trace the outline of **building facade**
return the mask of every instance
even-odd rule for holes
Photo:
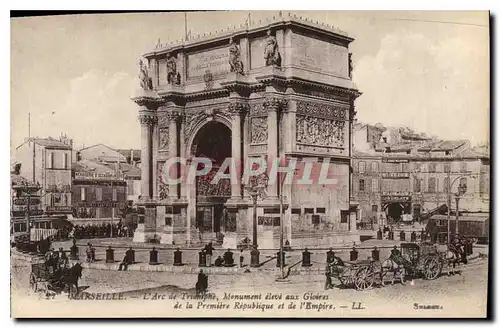
[[[16,149],[16,158],[21,164],[20,175],[32,183],[38,183],[41,187],[41,203],[44,213],[48,215],[59,216],[65,216],[71,213],[71,186],[72,140],[62,135],[58,140],[50,138],[32,138],[28,139]]]
[[[195,164],[192,160],[197,157],[211,158],[214,169],[220,167],[226,158],[233,158],[236,167],[243,167],[245,159],[259,158],[271,164],[276,158],[284,161],[297,160],[300,164],[310,160],[322,163],[335,173],[336,183],[334,187],[318,183],[308,185],[268,183],[265,188],[266,198],[258,200],[256,225],[260,248],[276,248],[280,229],[280,197],[284,208],[283,229],[287,240],[293,245],[348,243],[359,239],[349,201],[352,131],[352,121],[355,115],[354,101],[360,95],[351,79],[352,67],[349,44],[354,40],[339,30],[306,22],[292,16],[281,17],[270,23],[232,30],[207,38],[196,38],[178,45],[160,46],[144,55],[149,67],[140,62],[141,88],[133,98],[138,106],[142,135],[141,161],[142,205],[144,209],[144,222],[135,233],[135,240],[147,240],[154,234],[161,234],[163,243],[182,244],[213,239],[218,232],[223,232],[225,245],[232,248],[245,237],[251,240],[254,229],[252,200],[239,175],[235,184],[222,179],[215,185],[206,182],[210,175],[197,178],[195,183],[166,183],[164,166],[169,159],[179,157],[187,160],[183,165],[168,167],[169,177],[185,177]]]
[[[411,214],[415,219],[434,213],[445,212],[449,205],[452,212],[456,211],[456,195],[459,184],[467,186],[467,191],[459,197],[459,213],[466,215],[473,213],[480,215],[489,215],[489,177],[490,163],[489,154],[482,149],[471,148],[467,140],[451,141],[437,140],[404,128],[390,129],[381,126],[357,125],[355,136],[355,149],[360,148],[363,152],[355,150],[353,160],[353,199],[362,207],[361,222],[373,222],[376,216],[378,224],[400,221],[403,214]],[[369,185],[376,174],[380,177],[380,191]],[[379,142],[375,142],[372,137],[373,134],[380,137]],[[368,166],[372,171],[379,167],[379,172],[368,172]],[[378,166],[374,162],[381,162]],[[378,129],[378,133],[372,132]]]
[[[127,184],[122,173],[113,169],[102,163],[86,160],[81,160],[73,165],[73,182],[72,189],[73,217],[72,222],[80,224],[96,224],[118,222],[120,213],[119,209],[124,206],[127,200]]]

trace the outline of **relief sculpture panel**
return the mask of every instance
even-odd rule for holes
[[[158,150],[161,151],[168,151],[169,149],[169,131],[168,127],[161,127],[163,128],[159,128],[159,136],[158,140],[159,140]]]
[[[169,191],[169,187],[165,182],[164,178],[165,171],[164,173],[164,168],[165,162],[158,162],[157,165],[157,183],[158,193],[157,193],[160,200],[164,200],[168,197]]]
[[[267,140],[268,135],[267,126],[267,118],[265,117],[254,117],[252,118],[251,119],[251,142],[252,144],[256,144],[265,143]]]
[[[297,115],[297,128],[296,133],[297,143],[320,146],[331,147],[336,147],[345,148],[345,133],[346,121],[340,121],[302,115]]]

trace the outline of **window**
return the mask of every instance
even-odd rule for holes
[[[112,193],[112,201],[117,201],[117,189],[115,188],[113,188]]]
[[[314,208],[305,208],[305,214],[313,214],[314,212]]]
[[[372,192],[378,192],[379,187],[378,186],[378,180],[376,179],[372,179]]]
[[[451,172],[451,165],[450,163],[446,163],[442,166],[444,166],[444,172],[447,173]]]
[[[408,172],[409,170],[409,163],[402,163],[401,166],[402,171],[400,172]]]
[[[443,181],[443,192],[448,193],[449,191],[449,178],[447,177],[445,177]]]
[[[102,188],[100,187],[98,187],[94,190],[96,190],[96,200],[98,201],[102,201]]]
[[[365,171],[365,162],[361,161],[363,162],[359,162],[359,173],[364,173]]]
[[[68,155],[69,154],[65,153],[63,155],[63,167],[64,169],[68,169]]]
[[[292,214],[296,214],[300,215],[301,213],[301,209],[299,208],[292,208],[291,213]]]
[[[440,173],[443,172],[442,165],[443,164],[436,164],[436,172]]]
[[[361,192],[365,191],[365,181],[364,179],[360,179],[359,182],[359,191]]]
[[[52,152],[49,153],[48,168],[52,169],[53,167],[54,169],[54,153]]]
[[[81,190],[81,201],[86,201],[86,191],[85,187],[82,187]]]
[[[462,162],[461,164],[460,162],[460,172],[463,173],[467,172],[467,164],[466,162]]]
[[[428,172],[433,173],[437,172],[436,171],[436,163],[429,163],[428,166],[429,169]]]
[[[421,192],[421,180],[419,178],[415,177],[414,180],[414,192]]]
[[[432,177],[431,176],[428,180],[428,187],[427,191],[430,193],[435,193],[436,191],[436,178]]]
[[[319,225],[320,223],[320,216],[318,215],[313,215],[312,218],[312,224],[315,225]]]
[[[378,205],[372,205],[372,212],[374,213],[378,212]]]
[[[316,213],[320,214],[324,214],[326,213],[326,209],[324,208],[316,208]]]
[[[461,185],[465,185],[467,188],[467,178],[465,177],[461,177],[463,178],[460,178],[459,184]]]
[[[341,222],[339,223],[348,223],[349,211],[343,210],[341,210]]]
[[[379,170],[379,166],[378,162],[373,162],[371,163],[372,171],[373,172],[378,172]]]

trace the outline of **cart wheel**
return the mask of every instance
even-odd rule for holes
[[[374,273],[372,268],[367,266],[366,267],[362,267],[357,270],[354,279],[355,286],[357,290],[365,290],[372,287],[372,286],[374,282]]]
[[[338,278],[340,282],[343,286],[348,286],[350,281],[348,280],[351,280],[347,277],[341,275],[340,274]]]
[[[34,290],[35,293],[37,291],[37,287],[36,278],[34,274],[35,273],[30,273],[29,284],[30,288]]]
[[[442,270],[442,266],[438,258],[438,257],[433,256],[435,257],[429,257],[425,260],[424,265],[424,269],[423,273],[426,280],[433,280],[439,277],[440,274]]]

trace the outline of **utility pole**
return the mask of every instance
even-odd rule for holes
[[[447,243],[449,246],[450,242],[450,226],[451,206],[451,187],[450,174],[451,166],[449,171],[448,169],[447,176]]]

